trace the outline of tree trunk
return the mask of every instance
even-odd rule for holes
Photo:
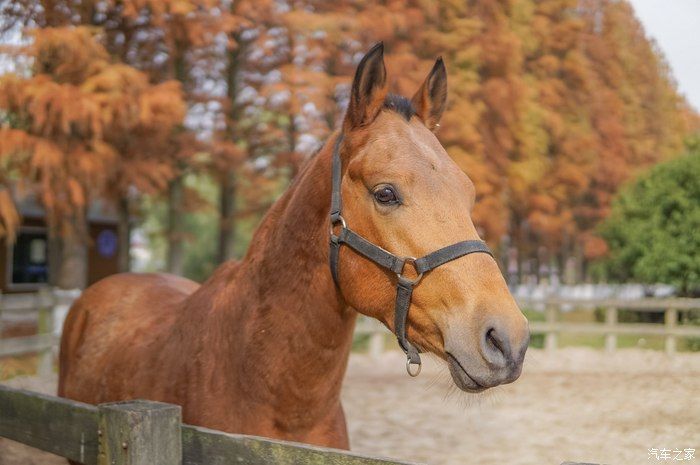
[[[168,272],[174,274],[182,276],[184,272],[184,239],[185,229],[184,212],[182,207],[184,199],[184,175],[182,171],[171,181],[168,187],[168,212],[166,237],[167,235],[167,248],[166,267]],[[182,84],[185,89],[188,81],[188,70],[186,56],[188,49],[188,44],[176,40],[172,53],[172,69],[173,77]]]
[[[119,272],[126,272],[130,271],[130,236],[131,230],[129,206],[129,201],[126,197],[119,199],[117,207],[118,221],[118,268]]]
[[[86,215],[78,214],[72,216],[69,232],[59,239],[60,251],[57,255],[60,257],[57,267],[56,286],[62,289],[83,289],[87,286],[88,270],[88,251],[87,247],[88,237],[88,228]]]
[[[236,199],[236,174],[235,169],[230,169],[223,177],[220,188],[220,232],[218,246],[217,256],[219,263],[229,260],[235,257],[236,230],[235,229]]]
[[[585,274],[585,268],[584,259],[583,246],[580,240],[576,242],[574,250],[575,266],[575,283],[583,283],[586,277]]]
[[[167,258],[167,271],[174,274],[183,275],[184,271],[184,245],[183,241],[184,227],[184,213],[182,210],[182,206],[184,198],[184,179],[180,176],[173,180],[169,186],[168,197],[168,218],[167,239],[168,243]]]
[[[236,224],[236,167],[229,167],[221,179],[219,211],[220,222],[217,255],[219,263],[235,258]],[[240,106],[236,101],[239,91],[242,86],[242,63],[245,58],[245,49],[247,45],[240,33],[235,35],[234,39],[238,46],[227,53],[226,84],[226,95],[228,102],[228,109],[226,113],[226,127],[224,133],[227,140],[236,143],[238,136],[237,125],[241,117],[242,112]]]
[[[61,239],[55,235],[53,231],[49,230],[47,247],[48,259],[48,284],[53,287],[58,286],[58,279],[61,260],[62,248]]]

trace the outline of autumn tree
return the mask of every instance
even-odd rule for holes
[[[266,1],[191,0],[65,1],[24,0],[0,4],[5,18],[39,26],[89,25],[98,28],[109,57],[142,70],[153,85],[173,78],[181,83],[188,109],[186,128],[166,145],[170,170],[167,185],[170,223],[168,229],[170,271],[182,272],[184,212],[193,196],[183,181],[188,173],[207,173],[218,183],[220,231],[216,247],[219,262],[241,252],[237,221],[248,215],[258,215],[335,126],[346,104],[348,84],[357,60],[370,44],[384,40],[394,91],[410,96],[438,54],[445,59],[449,76],[449,101],[438,136],[451,156],[476,184],[477,200],[473,216],[484,238],[506,255],[517,256],[518,269],[526,274],[551,265],[556,269],[573,268],[581,279],[587,261],[607,251],[604,241],[595,233],[597,224],[609,214],[611,199],[624,181],[646,167],[677,155],[685,136],[699,127],[697,115],[678,94],[663,56],[647,38],[627,1],[599,0],[481,0],[466,2],[395,0],[376,2],[301,0]]]
[[[142,71],[151,83],[157,84],[172,80],[179,82],[189,109],[207,105],[213,97],[201,89],[207,84],[211,85],[216,60],[221,61],[223,54],[219,51],[230,46],[226,33],[236,28],[236,19],[228,11],[228,3],[215,0],[131,0],[127,1],[89,0],[78,3],[68,1],[22,0],[16,4],[2,4],[5,24],[43,27],[74,26],[90,26],[101,31],[100,40],[112,60],[119,61]],[[179,137],[173,138],[162,149],[170,156],[170,175],[163,191],[157,192],[165,197],[169,210],[166,232],[168,237],[167,268],[174,273],[182,274],[185,233],[184,217],[192,195],[185,187],[184,177],[194,170],[203,169],[205,164],[195,161],[196,153],[206,148],[203,140],[194,138],[194,130],[211,131],[211,128],[189,127],[190,131],[181,131]],[[115,201],[125,216],[134,211],[128,197],[118,197]]]
[[[3,117],[0,139],[0,155],[3,160],[5,176],[17,182],[20,189],[35,190],[46,211],[46,219],[51,235],[61,239],[61,254],[56,283],[64,288],[85,287],[87,232],[86,211],[92,199],[109,195],[122,196],[130,186],[139,185],[144,189],[162,182],[170,176],[168,161],[163,149],[176,127],[182,123],[184,111],[179,84],[172,82],[153,85],[143,73],[129,66],[111,62],[109,54],[88,28],[46,28],[34,31],[32,44],[25,51],[33,60],[30,77],[8,74],[0,79],[0,107]]]

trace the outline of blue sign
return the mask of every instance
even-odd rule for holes
[[[116,234],[112,229],[106,229],[101,231],[98,235],[96,240],[98,253],[105,258],[109,258],[113,257],[116,253],[118,245],[118,239]]]

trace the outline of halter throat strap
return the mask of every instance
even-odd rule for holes
[[[380,266],[397,275],[394,323],[394,331],[400,346],[407,356],[407,370],[410,376],[416,376],[420,373],[421,361],[418,348],[409,342],[406,335],[407,329],[407,321],[414,287],[418,285],[424,274],[455,259],[474,253],[484,253],[493,256],[492,252],[484,242],[479,240],[469,240],[456,243],[437,250],[420,258],[397,256],[374,244],[349,228],[341,214],[342,206],[341,186],[342,174],[342,165],[340,152],[344,137],[342,132],[335,141],[332,159],[332,183],[330,217],[330,265],[332,276],[336,286],[340,287],[339,274],[339,258],[341,245],[346,245],[359,254]],[[409,278],[403,273],[408,263],[414,268],[415,277]]]

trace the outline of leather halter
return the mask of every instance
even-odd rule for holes
[[[397,275],[397,280],[394,323],[394,329],[399,345],[407,356],[406,368],[409,375],[416,376],[420,373],[421,361],[418,348],[408,341],[406,335],[406,325],[413,289],[421,280],[424,274],[448,262],[472,253],[484,253],[494,256],[484,241],[469,240],[456,243],[437,250],[420,258],[397,256],[374,244],[348,228],[346,222],[342,216],[341,180],[342,172],[340,149],[344,136],[342,132],[336,140],[332,157],[332,189],[330,215],[330,267],[335,284],[339,287],[338,269],[340,246],[344,244],[371,261]],[[404,269],[407,263],[413,264],[417,277],[410,279],[404,275]],[[334,229],[339,223],[341,227],[340,231],[336,236]],[[418,367],[414,370],[410,369],[412,365]]]

